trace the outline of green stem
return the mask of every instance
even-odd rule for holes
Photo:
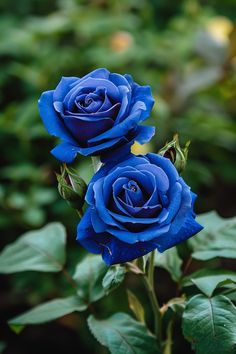
[[[62,272],[65,277],[69,283],[73,288],[73,289],[77,291],[78,289],[78,288],[77,284],[71,276],[67,271],[66,269],[62,268]]]
[[[172,352],[172,346],[173,342],[172,344],[173,327],[173,319],[171,319],[168,325],[167,330],[167,337],[164,349],[164,353],[162,354],[171,354]]]
[[[151,255],[150,256],[148,265],[147,274],[143,275],[143,279],[144,283],[151,305],[154,317],[154,328],[155,334],[157,338],[161,345],[161,334],[162,330],[161,325],[161,317],[160,308],[155,294],[154,285],[154,263],[155,251],[152,251]]]
[[[76,210],[78,215],[79,215],[79,216],[81,220],[84,214],[82,209],[78,210]]]
[[[154,288],[154,272],[155,264],[154,266],[155,256],[155,250],[151,252],[149,260],[148,273],[147,275],[148,277],[149,282],[152,288]]]

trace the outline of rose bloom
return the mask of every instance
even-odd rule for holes
[[[125,160],[117,164],[110,162],[104,165],[94,176],[89,184],[86,196],[86,200],[89,205],[81,221],[78,226],[77,239],[86,249],[93,253],[101,254],[104,260],[108,265],[130,261],[148,253],[156,248],[161,252],[187,239],[200,231],[203,227],[196,222],[193,207],[196,195],[190,191],[190,188],[179,175],[176,169],[169,159],[149,152],[146,156],[137,156],[131,155]]]
[[[101,155],[103,160],[110,159],[115,159],[128,152],[134,141],[137,141],[142,144],[150,140],[155,131],[154,127],[144,126],[139,124],[149,117],[154,101],[149,86],[141,86],[134,82],[130,75],[122,75],[115,73],[111,73],[106,69],[101,68],[96,70],[81,78],[75,77],[62,77],[62,78],[55,90],[47,91],[42,94],[39,100],[39,108],[42,119],[46,128],[50,134],[58,137],[63,141],[50,152],[62,162],[71,163],[75,158],[78,153],[88,156]]]

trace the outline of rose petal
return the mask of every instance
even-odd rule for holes
[[[77,153],[79,152],[78,147],[77,147],[66,142],[63,142],[55,147],[55,148],[51,150],[51,154],[59,160],[65,163],[72,163],[76,157]]]
[[[63,140],[67,141],[69,143],[77,145],[75,140],[67,129],[63,122],[58,115],[54,109],[53,104],[53,91],[45,91],[41,96],[38,103],[39,107],[40,115],[46,128],[49,133],[50,134],[59,137]]]
[[[62,77],[59,83],[54,91],[53,96],[53,101],[57,101],[62,102],[67,94],[73,87],[72,85],[80,82],[80,78],[76,77]]]
[[[127,243],[132,244],[136,242],[144,242],[152,240],[161,235],[165,234],[169,231],[170,225],[167,225],[161,226],[157,224],[153,224],[155,225],[150,226],[145,229],[141,231],[132,232],[127,230],[121,230],[113,228],[109,226],[108,225],[107,232],[109,233],[116,237],[120,240]]]
[[[113,219],[108,211],[104,202],[103,189],[103,182],[100,178],[100,180],[97,180],[93,185],[94,196],[95,202],[95,206],[99,216],[107,225],[114,226],[123,230],[125,229],[124,226],[120,225],[120,223]]]
[[[163,235],[159,237],[158,237],[156,241],[159,252],[163,252],[167,249],[172,247],[184,241],[193,236],[199,232],[204,228],[199,224],[196,221],[193,217],[191,212],[190,211],[188,215],[185,219],[184,223],[181,228],[177,233],[170,232],[169,231],[167,235]]]
[[[154,102],[154,98],[153,98],[150,86],[140,86],[136,84],[135,83],[135,87],[133,87],[132,94],[132,98],[134,102],[142,102],[145,104],[145,108],[142,108],[141,119],[141,121],[143,121],[149,117],[155,101]]]
[[[87,146],[89,139],[98,134],[105,131],[110,128],[113,124],[113,121],[109,118],[105,118],[98,120],[100,121],[93,120],[95,121],[86,121],[76,118],[72,116],[67,116],[64,121],[66,126],[70,131],[72,135],[76,138],[77,142],[77,144],[83,147],[87,147]]]
[[[102,140],[106,140],[117,137],[123,136],[127,134],[131,129],[136,127],[137,123],[139,122],[140,114],[141,114],[140,111],[136,111],[138,112],[135,112],[124,120],[124,121],[117,125],[115,125],[109,130],[91,139],[91,142],[95,142],[97,143]]]
[[[114,237],[110,236],[103,249],[102,254],[103,259],[108,266],[119,263],[128,262],[132,260],[140,257],[150,252],[156,248],[156,246],[155,242],[138,242],[132,245],[121,241],[117,239]]]
[[[103,247],[101,244],[106,242],[107,238],[106,234],[101,233],[101,234],[96,233],[93,228],[91,221],[91,213],[90,215],[91,210],[92,209],[88,208],[85,213],[83,217],[78,225],[77,230],[77,241],[79,241],[82,246],[86,248],[89,252],[97,254],[101,253],[103,251]]]
[[[165,172],[168,177],[170,185],[174,184],[179,178],[179,177],[178,173],[176,169],[169,159],[164,157],[157,154],[152,153],[148,153],[146,156],[152,164],[156,165],[161,168]]]

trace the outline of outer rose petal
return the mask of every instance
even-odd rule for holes
[[[71,86],[77,82],[81,80],[80,79],[76,77],[62,77],[59,83],[54,91],[53,97],[53,101],[55,102],[60,101],[58,102],[62,102],[67,93],[71,90],[72,87]]]
[[[77,147],[70,144],[66,142],[65,142],[58,145],[52,150],[51,151],[52,155],[56,157],[59,160],[65,163],[72,163],[75,158],[78,152],[78,151]]]
[[[95,232],[91,223],[91,208],[88,208],[85,213],[82,219],[77,228],[77,239],[82,245],[84,247],[89,251],[92,253],[98,254],[102,252],[103,251],[103,247],[101,244],[107,240],[107,236],[103,233],[99,234]]]
[[[102,251],[102,257],[106,264],[109,266],[113,264],[122,263],[127,262],[142,256],[150,252],[156,248],[156,246],[155,242],[138,242],[134,244],[128,244],[119,240],[114,237],[110,236],[109,241],[107,241]]]
[[[61,138],[63,140],[76,145],[76,141],[75,140],[65,126],[63,122],[58,115],[55,110],[53,106],[53,95],[54,91],[45,91],[41,96],[38,103],[41,117],[46,128],[50,134]]]
[[[172,247],[186,240],[201,231],[203,228],[200,224],[199,225],[193,217],[192,212],[193,211],[189,211],[189,214],[185,220],[185,221],[180,230],[175,234],[171,232],[156,239],[157,248],[159,252],[163,252],[167,249]]]

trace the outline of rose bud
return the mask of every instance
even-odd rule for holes
[[[188,149],[191,141],[187,141],[184,148],[181,148],[179,142],[178,134],[174,134],[172,141],[168,142],[163,148],[159,150],[158,154],[167,158],[173,163],[179,173],[183,172],[186,166],[188,154]]]
[[[73,168],[69,168],[65,165],[64,164],[61,168],[61,174],[56,174],[57,179],[58,183],[58,189],[59,193],[63,199],[65,199],[71,206],[72,207],[80,211],[84,203],[84,198],[87,190],[87,186],[83,179],[81,178]]]

